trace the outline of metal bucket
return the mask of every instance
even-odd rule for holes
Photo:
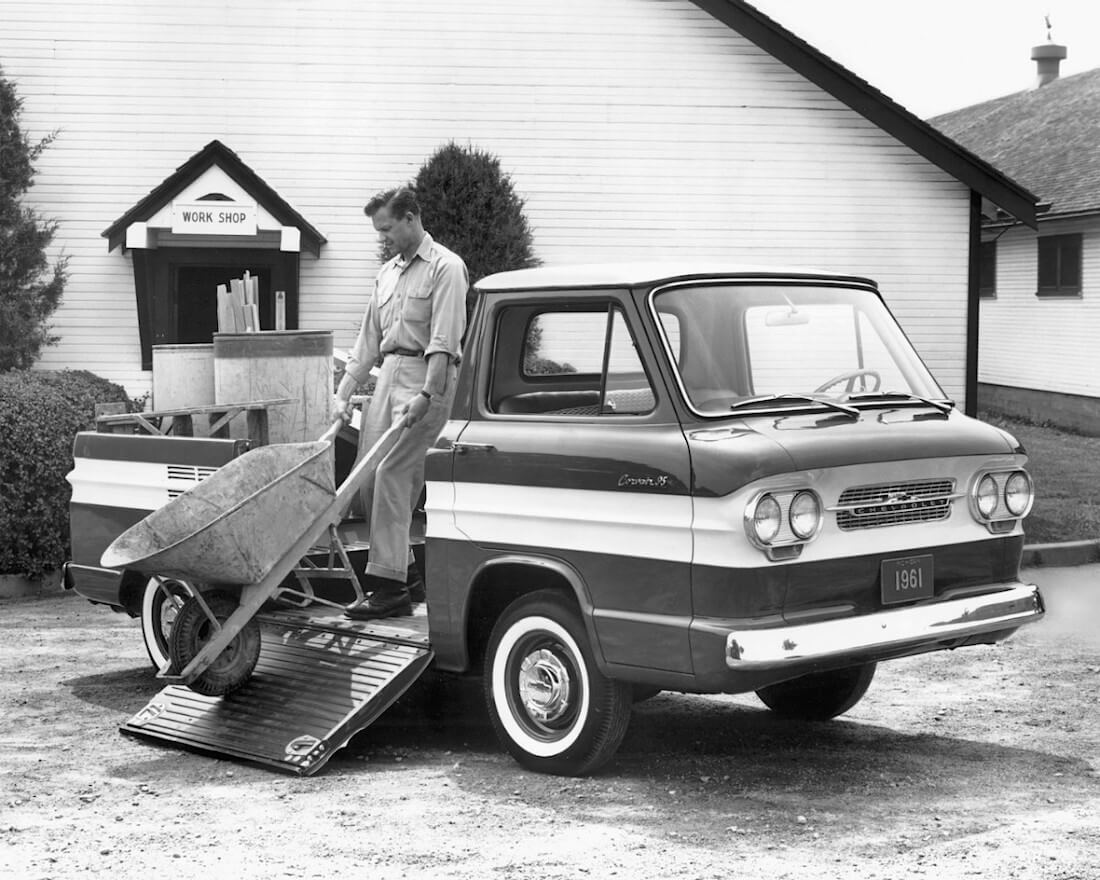
[[[265,446],[244,454],[123,533],[103,552],[102,565],[208,584],[242,585],[259,583],[333,500],[335,495],[331,442],[323,441]]]

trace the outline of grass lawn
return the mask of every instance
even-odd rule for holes
[[[1052,427],[1030,424],[992,413],[979,413],[979,417],[1012,433],[1023,445],[1029,457],[1028,468],[1035,483],[1036,499],[1031,513],[1024,523],[1027,544],[1100,539],[1100,438],[1069,433]]]

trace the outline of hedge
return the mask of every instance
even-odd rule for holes
[[[0,374],[0,574],[14,574],[35,579],[60,566],[69,556],[69,516],[70,487],[65,478],[73,468],[72,446],[77,431],[94,429],[94,406],[100,402],[128,402],[125,389],[88,371],[14,371]]]

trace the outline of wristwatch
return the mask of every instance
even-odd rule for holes
[[[432,399],[432,394],[425,390],[421,389],[419,393],[422,396],[430,402],[433,398]]]

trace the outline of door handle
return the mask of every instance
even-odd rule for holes
[[[495,446],[490,444],[461,442],[452,442],[452,448],[459,454],[464,454],[471,451],[478,451],[491,452],[495,451]]]

